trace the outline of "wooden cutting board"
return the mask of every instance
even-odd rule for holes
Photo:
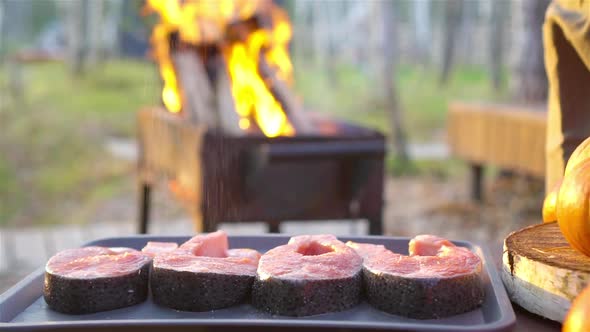
[[[573,300],[584,288],[590,281],[590,258],[572,249],[562,235],[556,222],[531,226],[511,233],[504,241],[502,272],[502,278],[510,299],[524,308],[534,313],[562,323]]]

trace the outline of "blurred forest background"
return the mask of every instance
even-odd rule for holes
[[[161,83],[156,66],[149,57],[149,33],[155,17],[142,15],[142,0],[86,0],[72,1],[0,0],[0,226],[14,226],[65,223],[84,223],[99,220],[134,219],[136,198],[133,146],[136,111],[142,106],[160,104]],[[287,0],[278,2],[288,10],[293,26],[292,56],[295,68],[295,88],[308,108],[379,129],[392,136],[388,167],[390,175],[405,178],[435,178],[445,183],[461,183],[465,170],[463,163],[444,157],[446,104],[452,100],[474,100],[517,103],[543,103],[547,95],[542,53],[541,27],[548,0],[453,0],[339,1]],[[443,157],[418,157],[412,154],[412,146],[442,147]],[[182,214],[180,209],[156,202],[168,206],[168,215]]]

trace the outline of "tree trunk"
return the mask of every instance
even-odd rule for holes
[[[422,1],[414,1],[413,6],[415,38],[415,45],[416,53],[419,63],[426,64],[430,61],[431,39],[432,39],[431,34],[431,15],[430,10],[431,4],[431,0],[424,0]]]
[[[325,65],[326,61],[326,39],[325,26],[324,17],[325,19],[323,1],[316,1],[312,3],[313,33],[314,63],[317,67],[321,68]]]
[[[292,21],[293,25],[293,36],[291,44],[293,51],[291,53],[294,61],[301,59],[303,59],[306,52],[304,48],[306,43],[304,37],[307,31],[306,30],[307,7],[305,2],[299,1],[295,1],[294,6],[294,12]]]
[[[477,28],[481,25],[481,21],[478,18],[481,1],[463,1],[461,7],[461,14],[459,18],[460,22],[458,30],[454,37],[455,41],[453,53],[451,57],[451,62],[450,66],[452,71],[453,63],[458,63],[470,65],[478,63],[477,52],[470,51],[477,47],[481,47],[479,44],[479,40],[476,40],[477,36]]]
[[[327,50],[327,57],[329,60],[326,64],[327,76],[330,84],[335,87],[339,84],[337,72],[337,67],[338,55],[336,51],[336,30],[341,28],[339,25],[341,19],[338,15],[341,6],[341,2],[335,1],[327,1],[323,3],[325,4],[326,21],[328,28],[326,29],[328,33],[325,41]]]
[[[4,0],[0,0],[0,50],[3,50],[3,25],[4,19],[3,21],[4,15]],[[4,55],[3,52],[0,51],[0,65],[3,61],[3,59]]]
[[[456,42],[461,25],[461,20],[463,9],[463,0],[447,0],[445,3],[445,17],[443,53],[441,73],[439,81],[441,85],[447,83],[451,72]]]
[[[87,29],[86,39],[87,41],[87,57],[86,61],[89,66],[93,66],[98,63],[103,53],[102,40],[102,27],[104,23],[104,15],[105,5],[104,0],[92,0],[87,3],[85,10],[86,12],[87,23],[86,21]]]
[[[109,0],[106,4],[107,10],[105,13],[105,19],[106,25],[110,26],[110,33],[107,33],[105,41],[103,47],[104,52],[103,57],[113,57],[121,54],[119,49],[120,45],[121,25],[124,3],[125,0]]]
[[[395,70],[394,65],[394,46],[397,41],[396,36],[395,14],[393,1],[382,1],[383,37],[383,86],[385,89],[386,106],[391,113],[391,121],[393,141],[397,155],[402,162],[407,162],[409,159],[407,149],[406,133],[404,128],[402,112],[395,87],[394,74]]]
[[[522,38],[518,46],[520,50],[517,63],[514,72],[514,84],[513,86],[515,97],[518,101],[533,103],[544,102],[547,97],[547,92],[548,84],[544,64],[544,55],[542,39],[542,26],[544,19],[546,9],[550,1],[548,0],[522,0]]]
[[[488,60],[491,80],[493,87],[496,92],[500,90],[501,84],[502,69],[504,61],[504,45],[505,25],[507,21],[505,16],[509,8],[509,3],[504,1],[492,1],[491,4],[490,27],[489,32],[489,56]]]
[[[311,63],[310,59],[315,60],[315,52],[314,54],[316,36],[314,35],[315,27],[313,10],[314,8],[314,4],[310,2],[306,1],[297,1],[296,4],[301,10],[302,16],[300,21],[302,22],[302,27],[299,31],[301,32],[299,36],[296,35],[297,32],[294,32],[294,37],[299,39],[300,42],[302,59],[306,59],[308,64],[312,64]]]
[[[86,8],[88,4],[86,0],[78,0],[80,1],[59,2],[63,7],[63,12],[65,16],[66,26],[67,58],[71,73],[75,76],[83,75],[84,68],[84,60],[86,57],[87,49],[85,41],[86,31],[87,12]]]
[[[363,27],[361,34],[367,36],[365,42],[360,44],[360,52],[363,56],[359,59],[361,66],[365,65],[369,77],[372,81],[379,82],[383,82],[384,58],[384,43],[388,40],[384,35],[385,31],[383,26],[384,20],[384,16],[389,14],[381,12],[385,6],[381,2],[375,1],[367,1],[363,2],[359,2],[359,5],[355,11],[364,11],[367,22]],[[386,86],[382,84],[377,84],[373,92],[375,100],[386,100]],[[367,9],[361,10],[363,5]],[[377,18],[375,19],[367,19],[368,18]]]
[[[4,36],[7,44],[13,45],[13,47],[17,48],[31,42],[33,37],[32,26],[33,28],[32,19],[32,11],[33,1],[7,0],[4,4],[5,15],[4,18]]]

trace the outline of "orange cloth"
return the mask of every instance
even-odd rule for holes
[[[563,175],[566,162],[577,145],[590,135],[590,0],[555,0],[549,5],[546,15],[543,31],[545,54],[545,65],[549,81],[548,114],[546,149],[546,187],[549,191]]]

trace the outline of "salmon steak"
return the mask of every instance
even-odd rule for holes
[[[348,246],[356,250],[363,259],[363,277],[366,296],[369,303],[377,309],[393,314],[419,319],[431,319],[451,316],[472,310],[481,304],[484,298],[484,291],[481,277],[482,269],[481,259],[467,248],[459,247],[445,239],[431,235],[419,235],[409,242],[409,256],[392,252],[381,245],[347,242]]]
[[[93,246],[62,251],[50,258],[45,267],[44,298],[50,309],[67,314],[85,314],[131,306],[145,301],[148,294],[148,277],[151,258],[141,252],[128,248],[109,248]]]
[[[223,308],[239,304],[246,301],[249,297],[261,254],[255,250],[249,249],[229,249],[227,234],[221,230],[213,233],[195,236],[174,250],[157,253],[154,257],[150,279],[151,288],[154,302],[160,305],[183,311],[206,311]]]
[[[146,245],[141,251],[145,254],[153,258],[154,257],[159,254],[175,251],[178,247],[178,244],[173,242],[159,242],[149,241]]]
[[[305,235],[292,237],[287,244],[273,248],[267,252],[261,257],[252,291],[252,304],[259,309],[274,314],[289,316],[305,316],[345,310],[358,304],[362,289],[362,258],[352,249],[332,235]]]

